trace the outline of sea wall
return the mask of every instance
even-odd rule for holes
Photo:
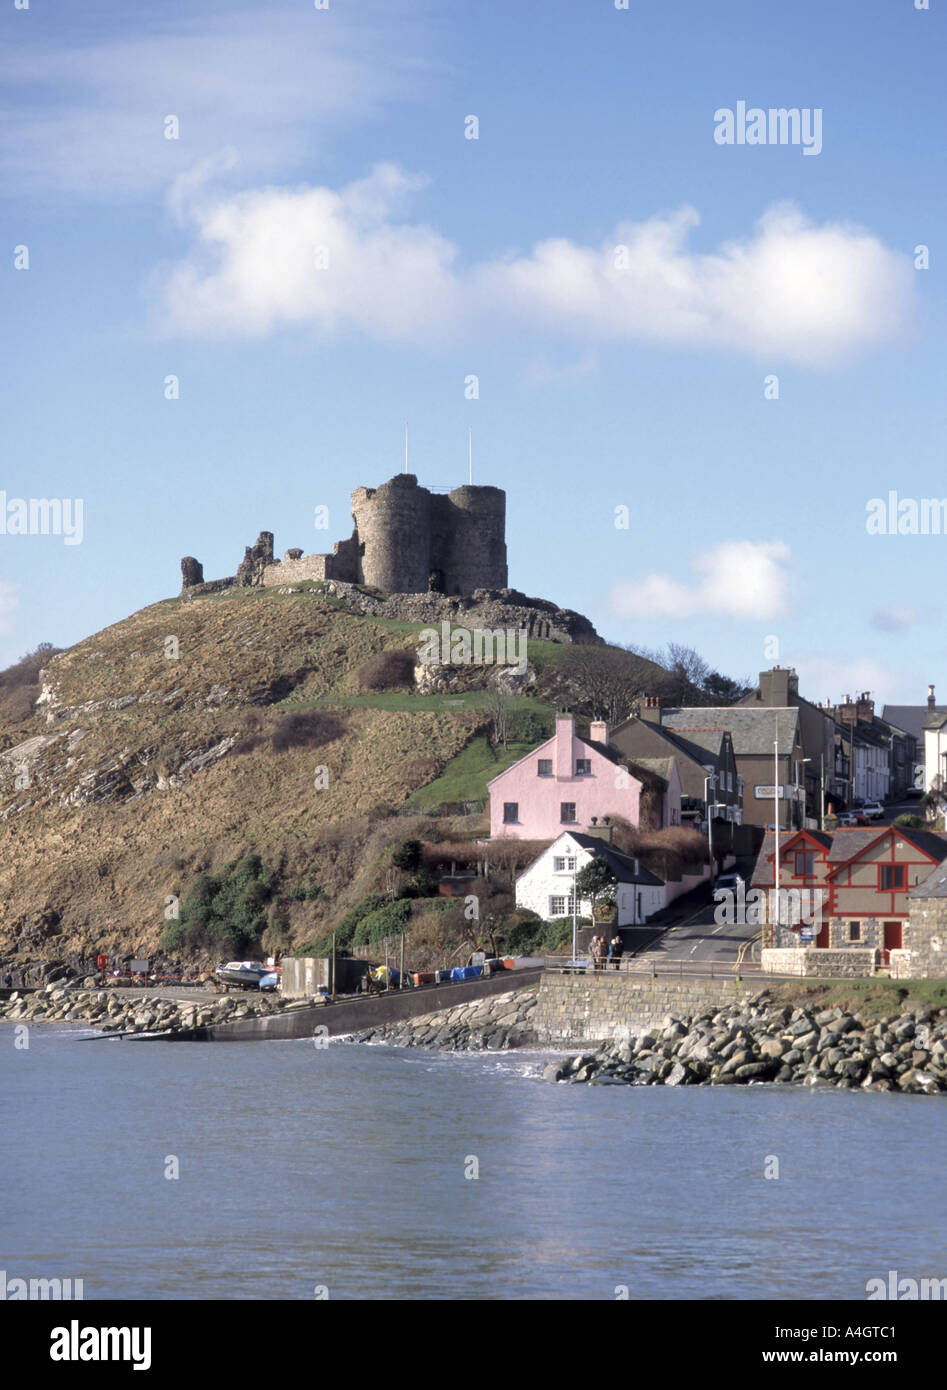
[[[545,1045],[575,1045],[579,1043],[626,1037],[660,1023],[668,1014],[678,1017],[697,1015],[709,1009],[715,1011],[735,1002],[744,1001],[759,991],[759,981],[749,984],[737,978],[703,979],[676,978],[667,975],[645,976],[605,972],[589,974],[545,974],[541,982],[537,1005],[532,1022],[538,1040]]]

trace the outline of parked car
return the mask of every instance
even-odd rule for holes
[[[861,810],[845,812],[837,818],[839,827],[846,827],[865,826],[869,823],[867,817]]]
[[[740,873],[733,871],[728,871],[717,878],[714,884],[715,890],[723,889],[737,892],[741,885],[745,885],[745,879]]]
[[[865,802],[860,809],[860,813],[871,821],[879,820],[884,815],[884,807],[878,800]]]

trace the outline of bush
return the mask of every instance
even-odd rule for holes
[[[249,851],[239,859],[231,862],[217,875],[199,874],[183,899],[179,921],[168,923],[162,935],[162,948],[168,950],[179,949],[183,946],[225,949],[231,955],[238,956],[257,948],[268,923],[268,907],[275,895],[278,885],[278,874],[262,863],[260,855]]]
[[[383,940],[387,937],[400,935],[409,919],[411,910],[410,903],[403,898],[389,903],[364,917],[355,931],[354,946],[370,945]]]
[[[392,863],[397,867],[409,872],[415,872],[421,863],[422,853],[422,845],[419,839],[414,838],[406,840],[400,845],[395,848],[392,854]]]
[[[346,727],[341,719],[331,712],[319,710],[306,710],[285,715],[271,736],[271,743],[274,751],[281,752],[294,748],[316,748],[333,742],[345,736]]]
[[[376,894],[369,894],[346,913],[336,928],[335,932],[337,949],[343,949],[348,947],[352,944],[358,927],[365,917],[383,907],[389,901],[386,897]]]
[[[534,744],[541,742],[547,737],[545,726],[539,715],[532,711],[525,711],[511,715],[508,724],[508,737],[510,741]]]
[[[908,828],[928,828],[930,823],[925,818],[912,813],[904,813],[893,819],[893,825]]]
[[[369,692],[379,692],[402,689],[413,685],[416,656],[414,651],[406,649],[380,651],[370,657],[358,668],[356,676],[361,688]]]

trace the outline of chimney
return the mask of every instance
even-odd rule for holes
[[[588,836],[600,839],[609,844],[612,844],[613,827],[610,823],[610,817],[603,815],[601,824],[598,824],[598,817],[591,817],[591,823],[584,833]]]
[[[659,725],[661,724],[661,702],[658,696],[650,695],[644,697],[640,711],[640,718],[648,722]]]
[[[760,700],[762,704],[768,707],[786,708],[790,703],[790,692],[796,693],[798,683],[794,670],[777,666],[768,671],[760,672],[759,678]]]
[[[574,766],[574,717],[568,710],[560,709],[556,713],[555,732],[556,736],[554,773],[558,779],[569,779],[573,776]]]
[[[590,738],[593,742],[597,742],[607,746],[609,742],[609,725],[606,721],[593,720],[590,725]]]
[[[873,722],[874,716],[874,703],[870,696],[870,692],[862,692],[859,696],[856,713],[858,721],[863,721],[869,723]]]
[[[927,701],[929,711],[934,711],[936,707],[935,702],[934,685],[929,683],[928,690],[928,696]]]

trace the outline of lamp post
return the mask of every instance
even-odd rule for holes
[[[576,887],[577,873],[577,851],[573,850],[573,951],[572,956],[573,968],[577,962],[577,891]]]
[[[712,828],[713,816],[708,797],[708,785],[713,784],[716,798],[716,773],[709,773],[704,779],[704,799],[707,812],[708,838],[710,858],[711,878],[711,887],[715,881],[715,863],[713,853],[713,832]]]

